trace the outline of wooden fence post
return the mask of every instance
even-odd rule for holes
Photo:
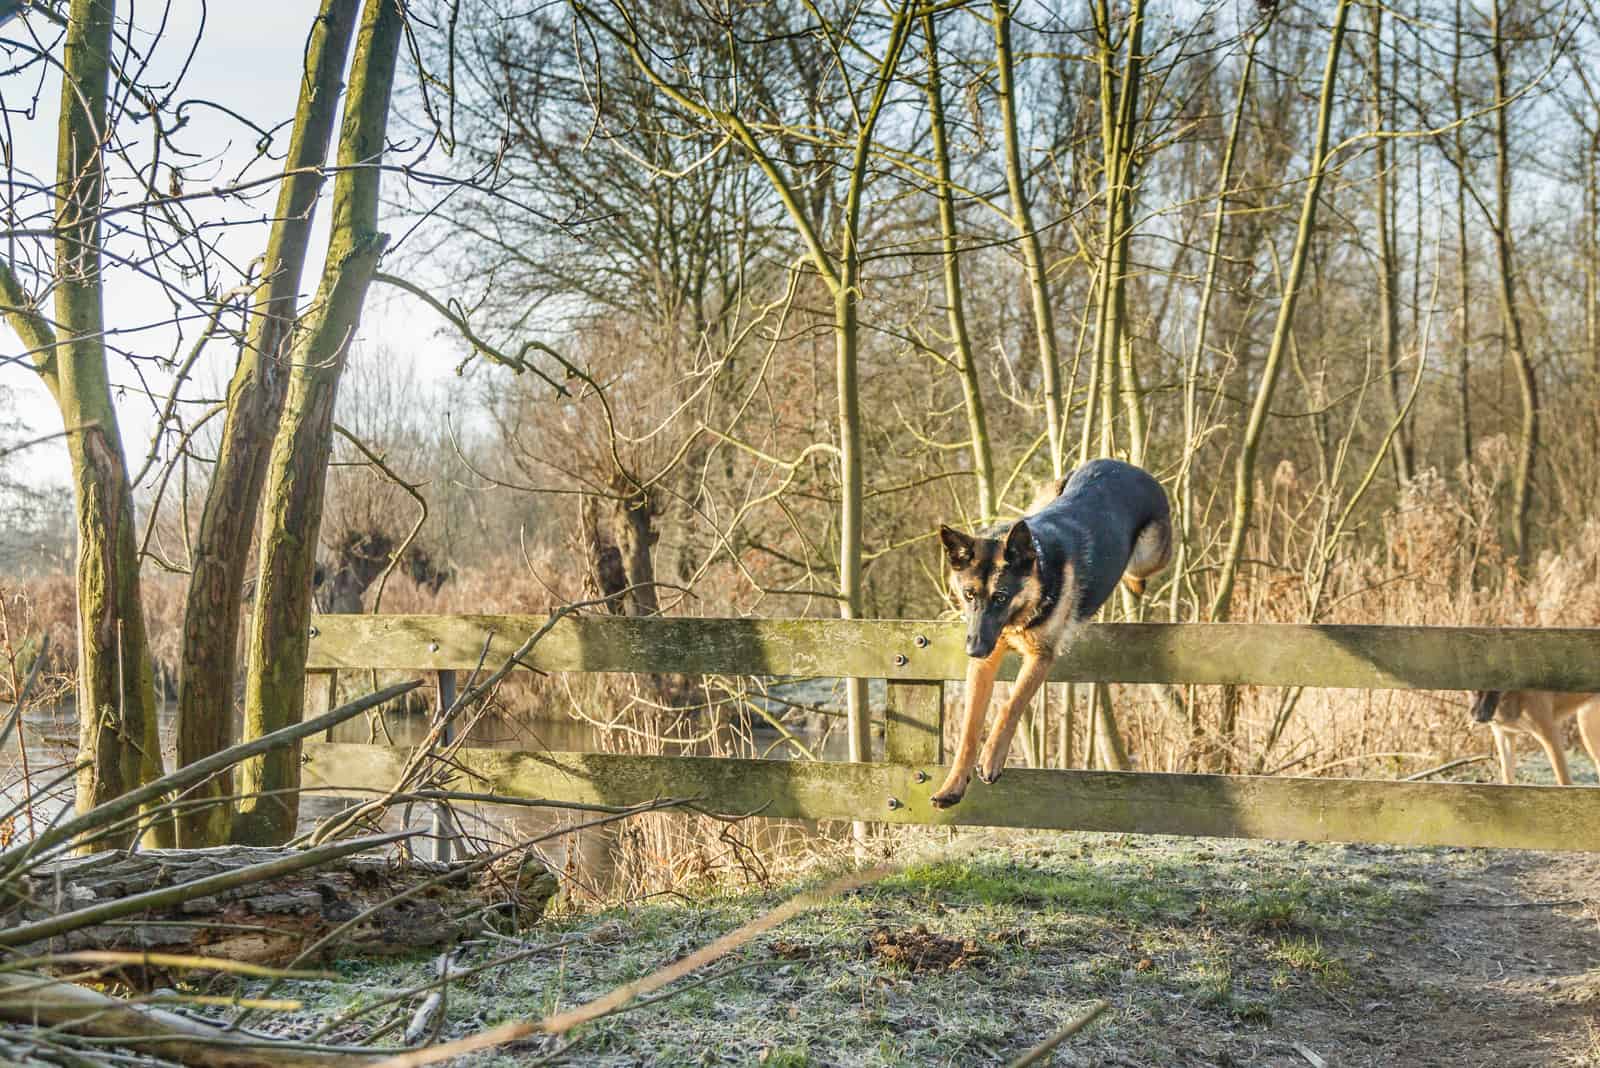
[[[1062,688],[1062,710],[1059,725],[1058,754],[1059,759],[1058,768],[1065,769],[1073,768],[1073,744],[1075,697],[1075,691],[1073,683],[1067,683]]]
[[[943,764],[943,682],[891,682],[888,686],[885,738],[885,760],[892,764],[924,766],[937,766]]]
[[[460,831],[450,810],[448,802],[440,801],[435,804],[431,828],[433,844],[434,860],[442,862],[452,861],[452,844],[460,838]],[[448,712],[455,703],[457,694],[456,672],[452,670],[441,670],[436,673],[438,697],[438,709],[441,716]],[[440,741],[447,747],[454,741],[454,724],[446,724]]]
[[[307,713],[307,718],[334,710],[338,705],[337,699],[339,674],[337,670],[314,673],[308,672],[308,678],[317,677],[323,684],[323,692],[321,696],[321,706],[319,709],[314,703]],[[324,740],[330,742],[334,741],[334,728],[330,727],[324,734]]]

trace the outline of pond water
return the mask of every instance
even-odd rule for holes
[[[532,751],[700,753],[790,759],[799,751],[757,714],[723,715],[713,725],[703,713],[672,716],[671,737],[695,739],[693,744],[669,746],[643,742],[630,721],[611,724],[609,715],[518,718],[513,711],[481,718],[471,728],[464,743],[471,747]],[[0,835],[15,841],[30,839],[72,804],[74,789],[71,778],[49,785],[64,774],[77,750],[76,708],[69,703],[28,713],[0,755]],[[775,716],[784,715],[784,728],[820,759],[846,759],[847,745],[842,716],[842,688],[833,680],[799,680],[772,684],[765,695],[751,697]],[[466,805],[457,809],[464,833],[488,841],[525,840],[595,818],[593,814],[503,805]],[[619,842],[615,827],[601,827],[553,840],[546,851],[547,861],[577,878],[602,884],[616,867]],[[377,718],[358,716],[336,728],[333,740],[406,746],[418,743],[430,728],[426,713],[390,711]],[[302,795],[299,831],[308,831],[352,802],[340,795]],[[382,821],[385,830],[409,828],[430,832],[435,821],[427,805],[391,810]],[[162,707],[160,725],[167,766],[173,766],[175,704]],[[869,702],[880,711],[886,696],[882,681],[869,688]],[[24,754],[33,790],[24,789]],[[10,716],[10,709],[0,705],[0,723]],[[813,710],[796,716],[793,705]],[[432,855],[426,843],[418,851]]]

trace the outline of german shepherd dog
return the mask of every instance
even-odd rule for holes
[[[1539,691],[1481,691],[1474,694],[1471,713],[1477,722],[1490,724],[1494,736],[1503,782],[1510,785],[1514,779],[1514,734],[1531,734],[1544,749],[1559,785],[1572,785],[1559,731],[1560,722],[1569,717],[1576,716],[1581,739],[1596,767],[1600,769],[1600,694]]]
[[[967,626],[966,708],[958,747],[947,779],[930,800],[935,807],[948,808],[962,800],[975,767],[982,781],[993,784],[1001,775],[1020,714],[1047,677],[1073,626],[1090,619],[1113,592],[1119,579],[1136,595],[1143,595],[1145,579],[1165,567],[1171,555],[1172,538],[1169,503],[1157,480],[1137,466],[1111,459],[1095,459],[1044,489],[1022,519],[973,536],[941,525],[950,589],[962,609]],[[996,675],[1008,647],[1022,655],[1022,669],[979,756],[978,749]]]

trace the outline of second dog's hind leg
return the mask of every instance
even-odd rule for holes
[[[1600,775],[1600,696],[1589,700],[1578,708],[1576,716],[1580,737],[1595,767],[1597,775]]]
[[[1558,785],[1571,786],[1572,782],[1555,725],[1548,719],[1541,720],[1528,715],[1530,730],[1543,748],[1551,765]]]
[[[1157,573],[1166,567],[1172,554],[1172,531],[1170,517],[1149,522],[1138,534],[1122,580],[1127,589],[1136,596],[1143,596],[1146,577]]]

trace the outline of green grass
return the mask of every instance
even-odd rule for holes
[[[1439,854],[1094,835],[989,833],[965,837],[984,846],[965,858],[913,864],[893,877],[804,913],[713,967],[759,962],[761,966],[590,1026],[566,1062],[604,1066],[722,1064],[878,1066],[994,1062],[1016,1055],[1096,998],[1109,999],[1113,1009],[1074,1043],[1085,1050],[1118,1051],[1140,1063],[1173,1063],[1179,1043],[1259,1033],[1300,1005],[1321,1005],[1364,978],[1354,947],[1378,928],[1402,928],[1430,912],[1434,898],[1422,880],[1438,865]],[[528,936],[529,944],[599,930],[602,936],[476,976],[449,999],[446,1038],[507,1020],[536,1018],[589,1000],[680,957],[826,877],[820,876],[765,892],[713,891],[560,919]],[[866,936],[879,926],[903,931],[920,924],[942,938],[976,941],[983,958],[952,971],[916,971],[867,955]],[[404,988],[432,970],[431,959],[341,964],[348,991],[320,990],[299,1023],[325,1020],[367,987]],[[481,1056],[473,1064],[519,1064],[539,1054],[533,1047]],[[517,946],[484,945],[469,966]]]
[[[1320,939],[1295,938],[1278,943],[1269,955],[1294,971],[1308,974],[1327,986],[1335,989],[1349,986],[1352,981],[1350,969],[1342,959],[1325,949]]]

